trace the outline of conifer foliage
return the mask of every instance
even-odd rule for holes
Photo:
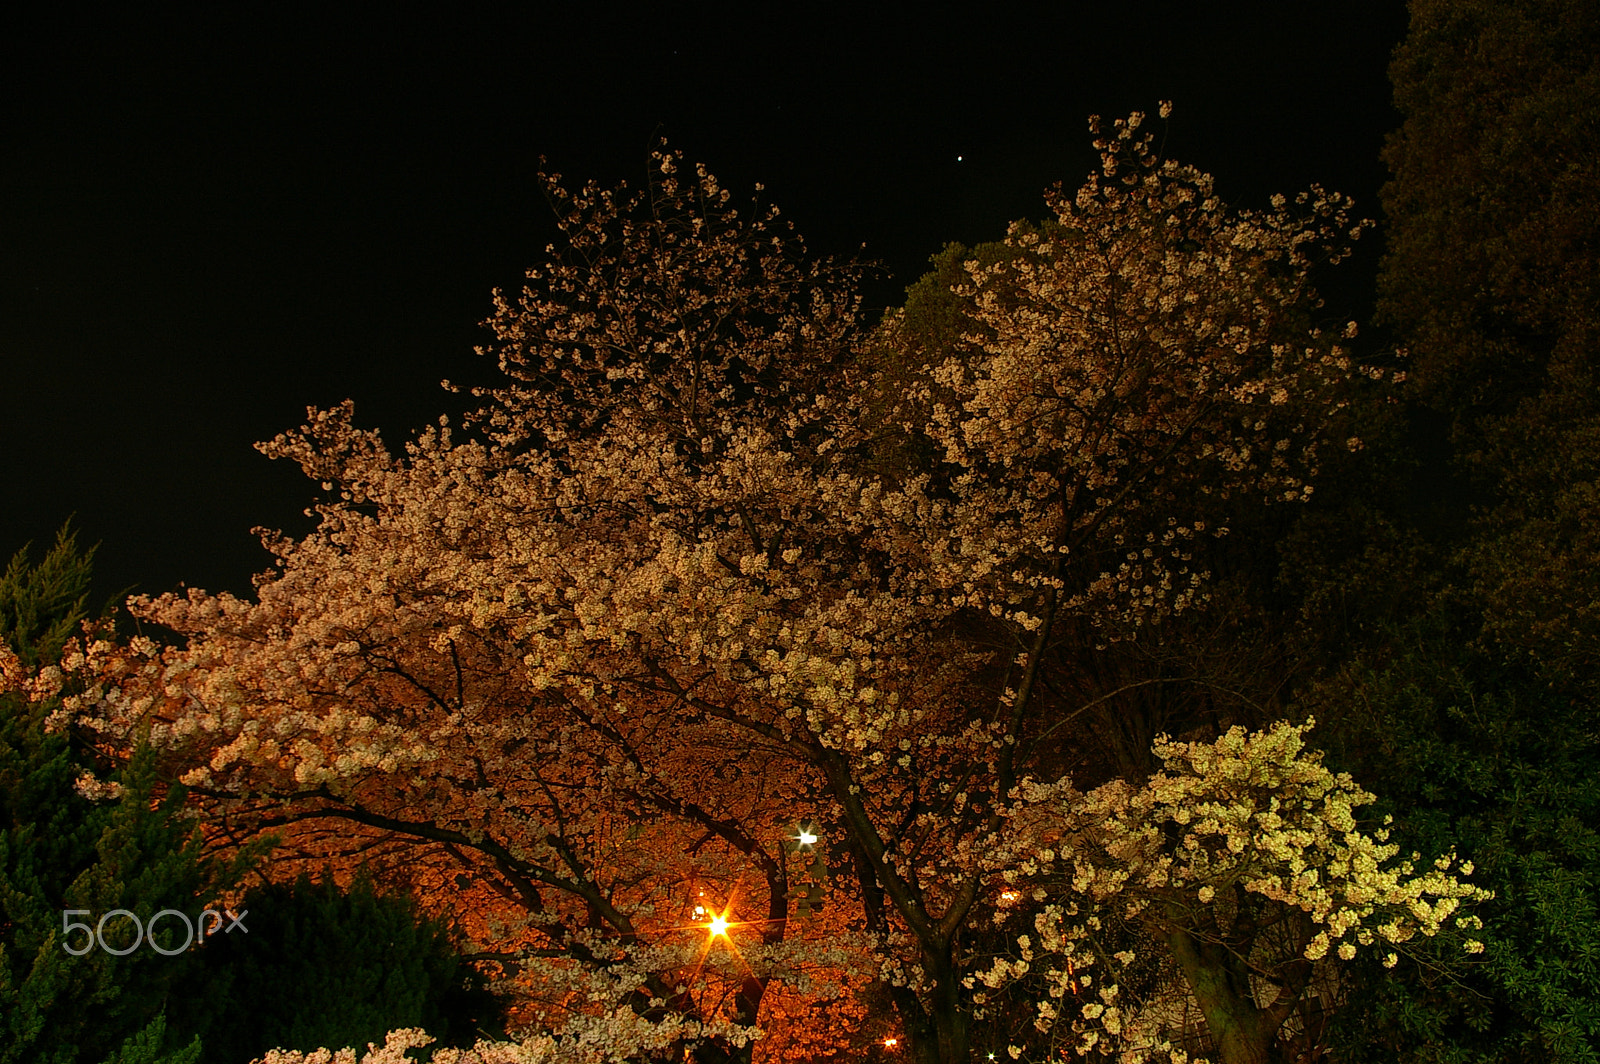
[[[60,726],[58,652],[84,618],[93,550],[79,555],[73,535],[64,527],[53,548],[38,565],[30,564],[26,547],[15,554],[0,581],[0,612],[5,640],[0,646],[0,668],[11,681],[0,694],[0,1061],[34,1064],[196,1064],[200,1041],[166,1025],[171,993],[194,961],[189,955],[163,956],[146,948],[119,957],[97,947],[75,956],[64,947],[64,911],[79,911],[74,921],[96,926],[102,916],[123,908],[145,921],[164,908],[198,914],[239,869],[202,861],[193,823],[180,818],[181,788],[160,795],[152,751],[136,747],[130,760],[111,773],[111,781],[85,784],[96,765]],[[105,925],[112,947],[121,949],[133,935],[125,920]],[[26,663],[42,667],[26,690],[18,690]],[[83,948],[82,929],[69,939],[75,953]],[[111,793],[124,800],[105,803]]]

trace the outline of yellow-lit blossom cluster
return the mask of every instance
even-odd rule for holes
[[[1197,956],[1209,945],[1226,947],[1258,987],[1255,1004],[1264,1012],[1292,1002],[1308,985],[1314,961],[1354,959],[1359,949],[1377,948],[1392,967],[1395,947],[1419,935],[1436,936],[1450,923],[1463,931],[1483,926],[1476,916],[1458,915],[1462,905],[1494,896],[1457,878],[1472,873],[1472,865],[1446,853],[1418,872],[1419,853],[1401,861],[1386,826],[1367,832],[1358,825],[1355,810],[1376,800],[1344,774],[1332,774],[1303,742],[1311,721],[1252,733],[1236,726],[1212,743],[1157,741],[1153,749],[1165,766],[1140,787],[1118,779],[1082,794],[1066,782],[1021,784],[1009,844],[996,855],[1002,882],[1041,891],[1048,900],[1034,921],[1037,937],[1019,936],[1016,956],[999,958],[979,979],[996,988],[1041,967],[1050,1000],[1038,1003],[1038,1028],[1069,1025],[1083,1051],[1100,1043],[1119,1046],[1129,1061],[1183,1059],[1170,1040],[1174,1035],[1140,1014],[1158,1001],[1130,1001],[1118,978],[1137,961],[1134,951],[1107,952],[1115,928],[1136,928],[1178,957],[1163,963],[1182,969],[1187,949]],[[1465,937],[1463,950],[1479,953],[1482,944]],[[1277,928],[1270,940],[1260,929]]]

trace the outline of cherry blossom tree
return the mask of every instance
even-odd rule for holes
[[[138,613],[189,637],[186,650],[161,650],[149,641],[89,646],[66,664],[106,676],[97,724],[114,744],[129,721],[147,716],[183,778],[213,800],[212,820],[240,833],[291,827],[306,859],[353,854],[398,860],[423,893],[453,900],[492,958],[523,969],[530,1020],[562,1033],[565,1047],[627,1056],[644,1047],[678,1060],[687,1046],[705,1060],[749,1058],[750,1034],[774,977],[803,988],[812,1019],[828,1016],[828,994],[864,956],[818,895],[817,840],[800,844],[796,823],[814,810],[819,782],[787,749],[683,712],[672,673],[655,674],[650,646],[695,641],[711,594],[748,583],[707,536],[733,519],[743,486],[732,423],[779,435],[786,403],[849,350],[854,321],[847,269],[805,262],[777,232],[775,208],[744,220],[708,175],[681,186],[675,157],[660,155],[661,178],[631,204],[591,187],[573,195],[548,178],[570,240],[564,257],[531,277],[520,306],[496,300],[502,362],[519,385],[491,395],[478,440],[457,445],[447,427],[422,435],[400,460],[351,424],[348,403],[263,449],[294,458],[337,495],[321,506],[322,528],[302,542],[272,540],[281,568],[260,578],[256,603],[193,592],[141,603]],[[608,611],[622,601],[641,630],[630,638]],[[729,935],[707,937],[713,918],[732,923]],[[780,992],[768,1009],[797,1010]]]
[[[1207,175],[1158,157],[1137,113],[1096,138],[1102,170],[1074,195],[1051,193],[1052,225],[1014,228],[1001,261],[971,268],[963,288],[981,324],[960,355],[892,375],[878,354],[897,345],[897,319],[870,336],[859,320],[855,268],[806,259],[771,207],[745,216],[703,167],[690,179],[666,152],[644,194],[547,184],[564,232],[518,298],[496,295],[491,353],[507,376],[457,436],[445,420],[394,455],[342,405],[262,447],[324,484],[320,528],[300,541],[266,535],[279,564],[258,578],[255,602],[195,592],[136,601],[136,614],[184,635],[184,647],[96,644],[70,660],[102,681],[70,706],[112,748],[141,720],[218,825],[239,834],[298,826],[306,857],[356,851],[398,862],[431,896],[457,905],[489,953],[521,968],[531,1025],[597,1059],[752,1059],[764,1014],[794,1026],[871,975],[895,1003],[897,1039],[920,1061],[965,1062],[971,1049],[973,928],[997,907],[990,857],[1004,840],[1025,773],[1051,762],[1063,725],[1085,709],[1043,681],[1064,655],[1156,625],[1205,604],[1205,556],[1230,508],[1303,502],[1313,483],[1327,434],[1357,367],[1338,337],[1310,328],[1312,264],[1340,258],[1358,229],[1343,198],[1316,190],[1257,212],[1226,208]]]

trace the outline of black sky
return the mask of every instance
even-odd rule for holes
[[[437,382],[492,383],[494,368],[472,354],[493,287],[514,287],[555,230],[533,180],[541,155],[569,179],[639,180],[655,135],[710,167],[739,196],[759,180],[818,252],[881,257],[894,276],[867,289],[870,305],[894,303],[944,242],[997,239],[1011,218],[1042,215],[1041,191],[1057,180],[1075,188],[1093,165],[1084,119],[1176,102],[1165,153],[1214,172],[1227,199],[1245,205],[1316,182],[1355,195],[1363,213],[1376,217],[1382,136],[1394,125],[1385,65],[1406,24],[1401,3],[1193,3],[966,6],[960,15],[931,15],[928,5],[514,4],[420,15],[392,5],[297,21],[263,7],[255,13],[3,16],[0,47],[0,557],[32,538],[38,549],[71,512],[98,555],[99,586],[161,592],[179,584],[244,593],[269,559],[249,530],[255,524],[303,533],[315,487],[293,467],[262,458],[250,445],[303,422],[305,406],[355,399],[358,423],[382,427],[392,446],[457,403]],[[1367,311],[1375,242],[1328,290],[1333,310],[1360,317]]]

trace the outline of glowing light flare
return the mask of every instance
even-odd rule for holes
[[[802,852],[811,850],[820,840],[820,836],[814,823],[810,821],[802,821],[794,825],[794,834],[787,836],[788,840],[794,844],[793,848]]]
[[[898,1045],[898,1039],[894,1037],[889,1037],[884,1040],[884,1046],[892,1049]]]
[[[751,926],[747,923],[733,920],[731,916],[737,907],[736,892],[727,897],[720,912],[702,905],[696,907],[696,922],[688,926],[707,932],[699,950],[699,956],[695,964],[691,982],[698,978],[719,940],[743,968],[746,975],[753,978],[755,974],[739,947],[737,941],[730,932],[734,926]]]

